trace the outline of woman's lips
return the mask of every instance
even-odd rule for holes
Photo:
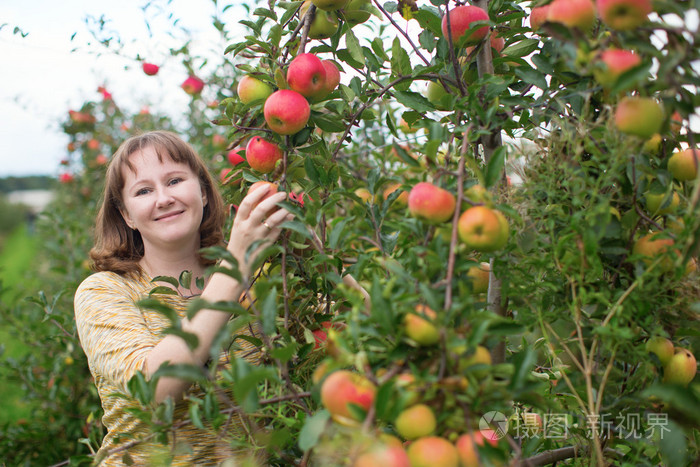
[[[185,211],[176,211],[178,212],[174,212],[163,215],[155,219],[158,221],[170,219],[179,215]]]

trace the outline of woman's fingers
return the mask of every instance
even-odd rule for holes
[[[270,193],[270,186],[265,186],[248,193],[243,199],[240,204],[236,215],[242,219],[247,219],[251,213],[261,202]]]

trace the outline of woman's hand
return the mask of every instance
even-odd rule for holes
[[[240,273],[245,277],[250,274],[250,265],[263,248],[276,241],[281,232],[281,226],[285,221],[293,219],[293,215],[283,208],[279,208],[275,205],[284,200],[287,195],[283,192],[277,192],[270,195],[272,184],[263,186],[248,193],[241,203],[235,216],[228,245],[228,251],[238,260]],[[262,240],[262,244],[246,259],[246,252],[253,243]]]

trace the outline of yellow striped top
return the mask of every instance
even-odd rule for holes
[[[74,305],[78,334],[100,397],[104,413],[102,420],[107,432],[96,458],[98,459],[126,443],[145,438],[150,434],[147,426],[129,412],[129,408],[140,407],[135,399],[119,397],[115,393],[128,394],[127,383],[136,372],[144,369],[147,356],[152,348],[163,338],[162,331],[171,324],[166,317],[155,311],[139,308],[136,303],[147,296],[154,285],[145,273],[135,278],[126,277],[110,272],[98,272],[85,279],[76,291]],[[104,466],[126,466],[124,456],[127,451],[134,465],[161,465],[173,462],[169,465],[214,465],[236,455],[225,438],[241,432],[243,422],[239,418],[231,421],[224,436],[205,423],[206,431],[189,424],[176,429],[170,436],[170,445],[166,446],[150,439],[107,456],[99,465]],[[238,340],[240,349],[233,352],[251,363],[258,363],[260,355],[255,346],[247,341]],[[188,299],[176,295],[158,295],[184,318]],[[188,415],[188,402],[183,400],[176,404],[175,420],[185,420]],[[230,365],[228,352],[224,350],[220,353],[219,365]],[[202,390],[194,384],[188,394],[203,396]],[[252,335],[256,330],[247,328],[246,334]]]

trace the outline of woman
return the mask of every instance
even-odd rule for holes
[[[229,321],[230,313],[207,309],[201,310],[191,319],[184,318],[188,297],[198,295],[209,303],[238,300],[246,286],[222,272],[204,278],[205,269],[212,264],[199,254],[200,248],[222,244],[225,214],[223,202],[203,162],[189,145],[173,133],[156,131],[127,139],[116,152],[107,171],[103,202],[96,221],[96,244],[91,253],[96,273],[84,280],[75,294],[75,315],[79,336],[104,408],[103,424],[108,431],[97,457],[105,465],[152,465],[157,462],[154,453],[176,454],[171,465],[214,465],[234,455],[224,437],[212,430],[202,430],[190,425],[179,427],[173,437],[177,445],[165,447],[149,438],[147,427],[127,409],[139,406],[134,399],[118,397],[114,393],[128,394],[127,383],[138,370],[150,378],[163,363],[206,365],[215,336]],[[282,192],[269,195],[267,188],[259,188],[243,199],[234,220],[227,249],[236,260],[243,279],[249,277],[252,260],[265,245],[275,241],[281,233],[281,224],[293,216],[284,209],[274,207],[286,197]],[[198,344],[192,351],[181,337],[161,332],[172,324],[164,315],[135,305],[157,285],[151,279],[160,276],[179,277],[183,271],[191,271],[192,277],[204,279],[204,287],[185,290],[180,287],[177,295],[163,295],[163,299],[181,314],[182,330],[197,336]],[[155,391],[155,403],[172,397],[177,402],[176,416],[187,419],[187,404],[181,400],[185,394],[197,390],[187,381],[165,376],[159,379]],[[252,345],[238,351],[252,362],[257,362],[258,354]],[[222,351],[218,364],[226,364],[229,355]],[[251,254],[247,251],[255,243],[257,249]]]

